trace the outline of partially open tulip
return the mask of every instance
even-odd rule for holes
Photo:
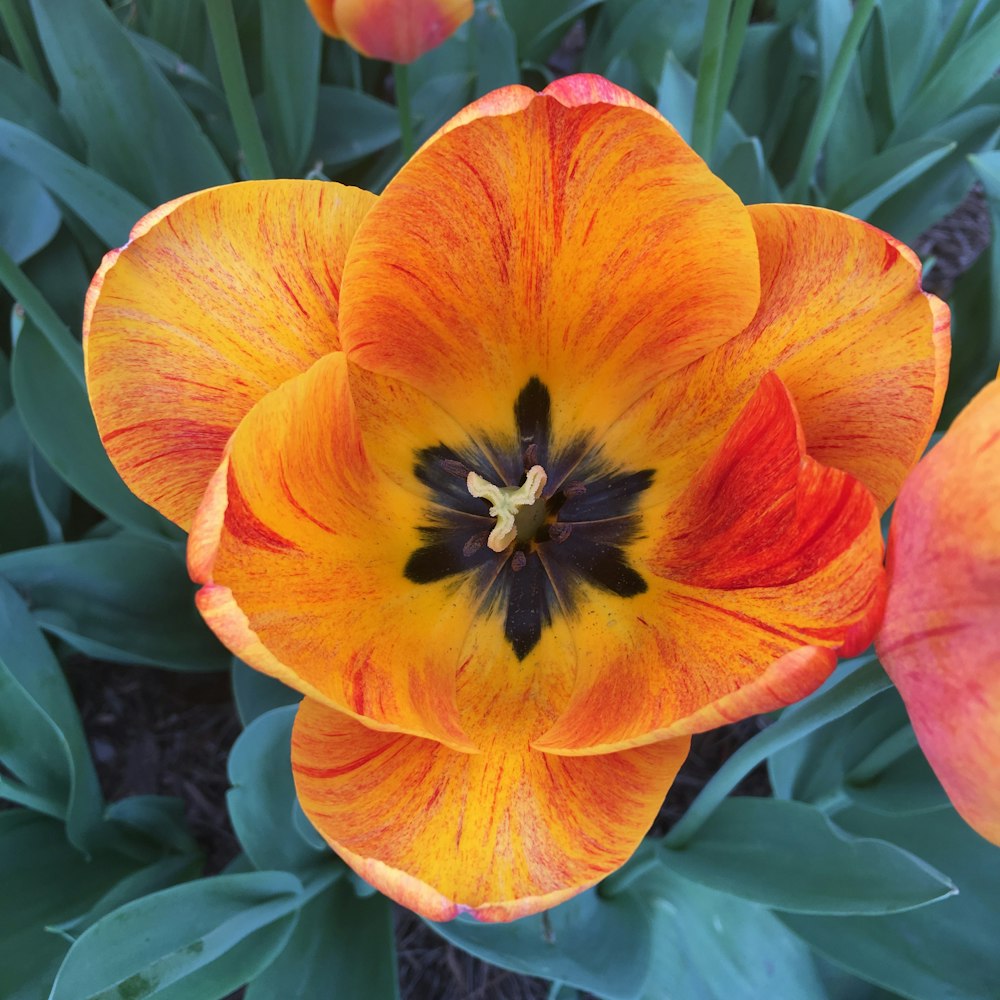
[[[889,546],[890,589],[885,619],[876,644],[883,664],[902,695],[922,749],[959,813],[984,837],[1000,846],[1000,653],[1000,381],[984,388],[956,419],[939,444],[922,460],[905,482],[894,509]]]
[[[651,824],[695,732],[792,702],[817,688],[842,654],[865,648],[884,609],[884,576],[879,517],[924,449],[940,409],[947,358],[947,310],[920,290],[918,259],[884,232],[837,213],[793,205],[744,206],[653,108],[597,76],[556,81],[541,94],[515,86],[488,95],[456,116],[406,164],[380,197],[338,184],[301,181],[252,182],[204,191],[165,206],[139,222],[127,247],[108,255],[92,285],[86,309],[86,363],[90,395],[107,452],[133,490],[190,532],[189,562],[204,619],[240,658],[302,691],[291,756],[300,803],[336,852],[379,889],[430,918],[510,919],[554,905],[594,883],[627,860]]]
[[[308,5],[322,30],[333,37],[343,39],[364,56],[398,63],[409,63],[439,45],[452,35],[458,27],[473,15],[473,0],[307,0]]]

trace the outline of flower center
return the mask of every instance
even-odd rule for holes
[[[498,487],[471,470],[466,479],[467,490],[474,497],[487,500],[491,505],[488,513],[498,521],[488,536],[487,545],[494,552],[503,552],[514,541],[527,542],[532,540],[546,519],[546,507],[542,494],[548,477],[542,466],[535,464],[527,471],[524,483],[519,487]]]

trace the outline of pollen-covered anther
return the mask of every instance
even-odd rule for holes
[[[541,497],[547,481],[547,474],[540,465],[534,465],[527,471],[525,481],[520,487],[497,487],[473,471],[468,474],[467,487],[471,496],[487,500],[491,505],[489,511],[490,516],[498,519],[487,540],[488,547],[495,552],[502,552],[518,538],[519,528],[516,515],[523,508],[531,508]]]
[[[518,549],[513,555],[511,559],[511,568],[513,572],[519,572],[524,569],[527,563],[527,558],[525,554],[522,550]]]
[[[554,522],[549,527],[549,537],[553,542],[562,543],[568,539],[572,531],[572,524],[565,522]]]

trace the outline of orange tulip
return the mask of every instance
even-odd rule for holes
[[[310,10],[323,31],[334,38],[341,38],[365,56],[400,63],[412,62],[450,37],[473,14],[473,0],[307,0]]]
[[[877,651],[904,700],[921,747],[960,815],[985,838],[1000,846],[1000,668],[1000,382],[993,382],[981,392],[956,419],[942,440],[906,480],[895,508],[890,532],[889,565],[891,583],[884,622],[877,640]]]
[[[881,231],[836,213],[800,206],[743,206],[653,108],[598,77],[576,76],[536,92],[505,87],[465,109],[417,153],[379,197],[333,183],[296,181],[250,182],[202,192],[165,206],[139,223],[128,246],[107,256],[87,297],[86,360],[90,395],[107,452],[136,493],[190,531],[189,562],[204,619],[240,658],[303,692],[291,753],[299,798],[308,816],[334,849],[377,888],[431,918],[511,919],[562,902],[624,863],[649,827],[695,732],[795,701],[822,683],[840,654],[865,648],[883,611],[884,575],[878,518],[923,450],[940,408],[947,357],[947,310],[920,290],[918,259]]]

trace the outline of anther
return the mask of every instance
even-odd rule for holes
[[[440,462],[442,469],[449,475],[462,480],[466,480],[470,471],[462,462],[452,459],[442,459]]]
[[[523,454],[523,464],[526,471],[538,463],[538,448],[537,444],[533,442],[527,446]]]
[[[525,568],[527,560],[525,553],[522,550],[518,549],[513,555],[511,559],[511,568],[513,572],[519,572]]]
[[[550,540],[556,543],[563,543],[569,538],[572,531],[572,524],[567,522],[556,522],[549,525],[548,530]]]
[[[586,484],[580,481],[572,481],[565,486],[562,491],[566,498],[570,499],[582,496],[587,492]]]
[[[473,535],[467,540],[463,546],[463,555],[468,558],[474,554],[486,544],[489,534],[487,530]]]

